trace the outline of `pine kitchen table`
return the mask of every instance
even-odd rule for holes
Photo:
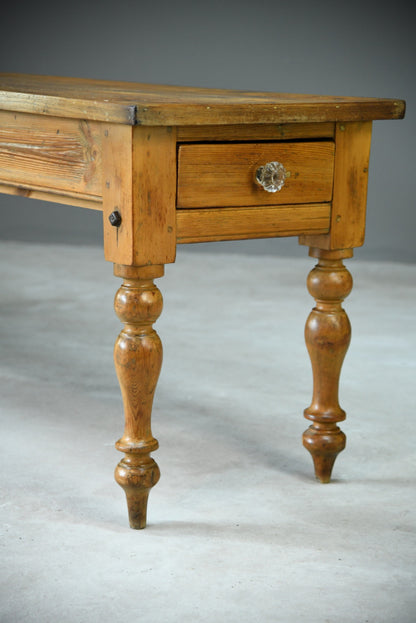
[[[364,242],[367,186],[372,120],[403,118],[405,106],[402,100],[232,91],[14,74],[0,74],[0,192],[100,210],[103,214],[105,259],[114,264],[114,274],[124,280],[115,297],[115,310],[124,326],[115,344],[114,358],[125,410],[125,430],[116,447],[125,454],[115,470],[116,479],[126,492],[131,528],[145,527],[148,493],[159,478],[159,469],[151,454],[159,446],[151,431],[151,409],[162,362],[162,344],[153,327],[162,310],[162,297],[153,280],[163,276],[165,264],[175,262],[176,244],[296,235],[317,261],[308,278],[308,290],[317,302],[307,320],[305,334],[313,372],[313,394],[311,404],[303,413],[311,423],[302,440],[312,455],[317,479],[328,483],[336,456],[345,447],[345,436],[337,424],[346,418],[338,400],[339,373],[350,341],[350,323],[341,303],[351,290],[352,280],[342,261]]]

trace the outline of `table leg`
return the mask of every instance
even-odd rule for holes
[[[313,395],[311,404],[304,412],[305,417],[313,422],[303,435],[303,444],[312,455],[316,477],[325,484],[330,481],[332,469],[337,455],[345,448],[346,436],[336,424],[346,418],[345,412],[339,405],[338,396],[339,380],[342,364],[350,342],[351,331],[349,319],[341,304],[352,289],[352,277],[343,264],[341,259],[352,256],[352,250],[330,251],[312,248],[310,252],[310,256],[318,258],[318,263],[310,273],[307,282],[309,292],[316,299],[316,305],[309,315],[305,329],[305,338],[312,365],[313,377]]]
[[[162,346],[160,338],[152,326],[161,313],[163,302],[161,293],[152,280],[163,275],[164,267],[160,265],[139,267],[115,264],[114,274],[124,280],[115,297],[115,310],[124,326],[116,342],[114,352],[114,361],[123,399],[125,415],[125,428],[123,436],[116,444],[116,448],[126,454],[116,467],[115,477],[126,493],[131,528],[140,529],[145,527],[148,495],[151,488],[158,482],[160,475],[159,468],[150,453],[158,448],[158,441],[152,436],[151,425],[151,414],[154,395],[162,363]]]

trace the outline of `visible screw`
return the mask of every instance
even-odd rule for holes
[[[121,214],[116,210],[109,215],[109,220],[112,226],[116,227],[120,227],[122,220]]]

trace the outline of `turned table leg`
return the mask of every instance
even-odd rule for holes
[[[114,266],[114,274],[124,280],[115,297],[115,310],[124,326],[115,344],[114,361],[123,399],[125,415],[125,427],[123,436],[116,444],[116,448],[126,454],[116,467],[115,477],[126,493],[131,528],[140,529],[145,527],[148,495],[151,488],[158,482],[160,475],[159,468],[150,453],[158,448],[158,441],[152,436],[151,425],[151,414],[154,394],[162,364],[162,345],[159,337],[152,326],[162,311],[162,295],[153,282],[153,278],[162,277],[165,268],[159,265],[142,267],[118,265]]]
[[[318,263],[309,274],[307,282],[309,292],[316,299],[316,305],[309,315],[305,329],[305,338],[312,365],[313,377],[313,395],[311,404],[304,412],[305,417],[313,422],[303,435],[303,444],[312,455],[316,477],[325,484],[330,481],[332,469],[337,455],[345,448],[346,436],[336,424],[346,418],[345,412],[339,405],[338,396],[339,380],[342,364],[350,342],[351,331],[349,319],[341,304],[352,288],[352,277],[343,264],[341,259],[352,256],[352,250],[328,251],[311,248],[310,256],[318,258]]]

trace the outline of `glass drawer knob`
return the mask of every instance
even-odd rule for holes
[[[256,181],[268,192],[275,192],[280,191],[284,184],[287,176],[286,169],[281,163],[274,161],[275,162],[270,162],[265,165],[258,168],[256,172]]]

